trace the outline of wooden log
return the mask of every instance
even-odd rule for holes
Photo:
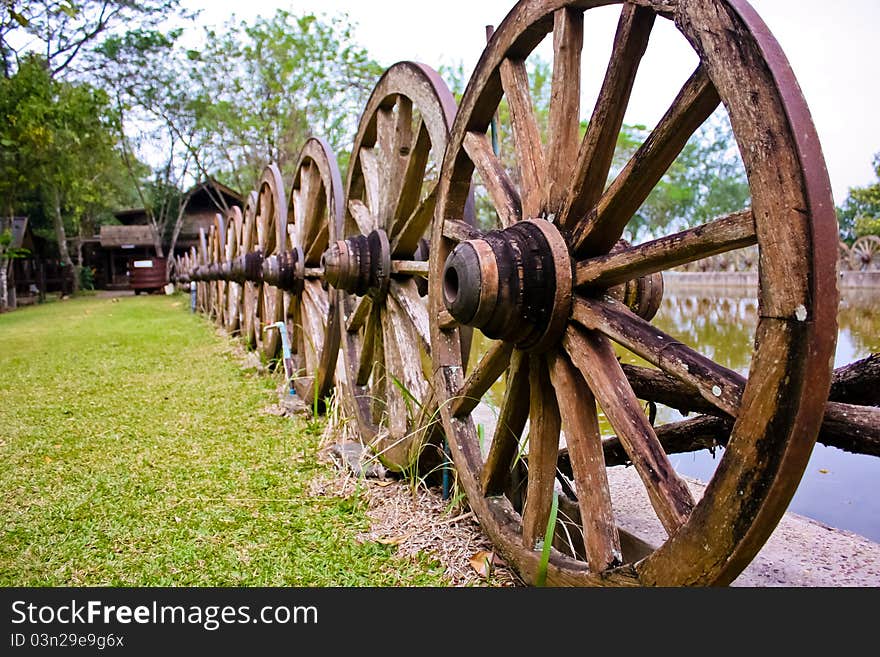
[[[865,358],[841,367],[834,370],[829,398],[831,400],[851,404],[880,406],[880,353],[875,353]]]
[[[880,456],[880,408],[872,406],[860,406],[833,401],[826,403],[825,415],[817,441],[823,444],[854,453]],[[676,379],[658,370],[630,365],[622,365],[624,372],[638,398],[663,404],[684,413],[695,411],[724,419],[722,412],[699,395],[696,390]],[[857,378],[863,381],[877,374],[872,374],[862,377],[859,372],[874,372],[876,360],[872,356],[855,369],[850,365],[835,371],[835,377]],[[694,440],[694,448],[679,451],[693,451],[704,448],[691,435],[691,429],[685,427],[684,434],[673,446],[674,451],[678,446],[688,444],[688,440]],[[717,444],[726,444],[726,433],[722,440],[719,436]],[[661,442],[667,454],[671,453],[661,437]],[[840,395],[845,388],[841,387],[833,393]],[[662,426],[657,428],[659,439]]]

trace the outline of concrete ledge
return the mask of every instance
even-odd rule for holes
[[[670,288],[719,287],[750,288],[756,291],[758,283],[758,272],[697,272],[667,271],[663,272],[664,284]],[[839,289],[862,289],[866,288],[880,290],[880,271],[844,271],[839,273]]]

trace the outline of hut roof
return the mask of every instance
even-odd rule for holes
[[[102,225],[100,228],[100,243],[102,247],[119,247],[124,245],[143,246],[154,246],[154,240],[153,231],[150,226],[140,225]]]

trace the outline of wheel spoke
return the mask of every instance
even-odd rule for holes
[[[381,331],[380,315],[378,306],[373,306],[365,325],[363,338],[361,342],[361,351],[359,357],[358,368],[356,376],[356,384],[360,386],[366,385],[370,377],[375,360],[382,361],[379,359],[374,359],[374,352],[377,348],[376,344],[377,340],[381,341],[381,336],[378,335]],[[381,349],[381,344],[377,346]]]
[[[410,148],[403,174],[403,180],[398,197],[393,205],[393,220],[389,236],[393,239],[401,233],[413,213],[419,204],[427,164],[429,160],[431,145],[427,127],[421,120],[415,141]]]
[[[391,242],[391,250],[392,256],[413,254],[418,246],[418,242],[426,232],[433,217],[437,199],[436,185],[431,191],[418,205],[406,220],[404,224],[393,238]]]
[[[528,416],[529,398],[528,356],[519,351],[514,351],[511,357],[504,396],[489,451],[480,474],[481,491],[487,496],[499,495],[503,493],[510,474],[512,464],[517,453],[521,436]]]
[[[349,210],[359,230],[361,235],[367,235],[376,228],[376,223],[375,219],[365,204],[361,201],[357,199],[351,199],[348,204]]]
[[[412,141],[412,101],[404,96],[398,94],[395,106],[384,108],[380,107],[377,112],[377,138],[381,159],[380,163],[384,184],[380,189],[378,216],[381,227],[387,230],[390,229],[394,205],[398,199],[403,178],[403,170],[405,166],[405,158],[401,157],[401,147],[408,149]]]
[[[529,436],[527,497],[522,516],[523,534],[523,542],[527,550],[535,547],[537,540],[543,537],[546,529],[553,496],[561,421],[555,394],[550,382],[547,362],[543,356],[531,356],[529,366],[530,401],[529,406],[530,427]]]
[[[380,199],[379,166],[377,155],[374,150],[365,147],[360,149],[359,154],[359,158],[365,186],[366,202],[372,216],[372,224],[380,228],[385,227],[381,224],[382,218],[379,214],[380,208]]]
[[[302,197],[305,204],[304,209],[304,220],[301,245],[306,252],[313,244],[322,230],[327,231],[327,222],[323,221],[326,205],[326,195],[317,165],[313,164],[302,172],[301,177],[309,180],[306,194]]]
[[[456,242],[460,242],[469,239],[474,239],[480,236],[480,232],[472,226],[462,221],[452,220],[447,220],[443,222],[442,231],[443,237]]]
[[[404,281],[390,281],[389,290],[392,298],[399,307],[400,311],[408,320],[419,339],[425,352],[430,355],[431,351],[430,342],[429,320],[425,302],[420,296],[415,282],[411,279]]]
[[[310,281],[305,284],[302,296],[303,324],[304,340],[306,351],[307,372],[310,376],[318,371],[320,355],[323,351],[324,335],[324,319],[328,314],[328,303],[321,291],[320,283],[316,281]]]
[[[462,388],[451,401],[450,409],[453,417],[461,417],[470,413],[476,408],[484,395],[509,366],[513,349],[512,343],[501,341],[496,341],[470,373]]]
[[[547,157],[547,201],[544,206],[548,212],[558,213],[561,209],[571,182],[572,168],[577,157],[579,133],[580,83],[580,63],[583,40],[583,11],[565,7],[557,10],[554,15],[553,45],[554,53],[548,128]]]
[[[507,227],[522,219],[521,201],[516,188],[493,151],[488,138],[485,133],[468,132],[464,139],[464,146],[465,150],[475,166],[486,188],[503,227]]]
[[[639,245],[586,260],[577,263],[575,273],[575,286],[587,285],[606,287],[715,255],[758,243],[752,210],[744,210],[715,220],[711,222]]]
[[[694,505],[690,491],[673,469],[621,368],[609,341],[598,332],[571,327],[567,329],[563,342],[568,355],[584,377],[630,457],[646,489],[653,508],[665,529],[671,535],[686,521]]]
[[[396,332],[391,318],[394,314],[390,309],[390,305],[382,309],[383,315],[381,325],[384,350],[385,374],[385,408],[388,418],[387,426],[391,433],[392,438],[399,438],[407,434],[407,400],[405,396],[410,391],[404,376],[405,358],[401,353],[400,335]],[[400,388],[405,386],[407,393]]]
[[[575,227],[573,236],[574,252],[586,255],[606,254],[622,235],[625,226],[666,172],[692,135],[712,113],[720,102],[718,93],[701,65],[688,80],[665,115],[601,197],[595,209]]]
[[[399,359],[398,365],[392,372],[398,382],[402,384],[406,390],[404,394],[415,405],[419,404],[425,399],[429,382],[423,371],[420,344],[422,338],[417,333],[410,319],[396,301],[394,297],[390,296],[385,310],[387,319],[393,329],[394,345],[394,350]]]
[[[391,260],[391,271],[392,275],[398,275],[419,276],[423,278],[427,278],[429,269],[429,262],[422,260]]]
[[[521,174],[521,192],[523,204],[523,214],[527,217],[536,217],[540,215],[544,191],[544,181],[545,167],[541,141],[529,88],[529,80],[524,61],[508,59],[501,64],[501,80],[509,106],[514,142]]]
[[[354,308],[347,320],[346,325],[346,331],[353,333],[359,330],[370,315],[373,303],[369,296],[358,297]]]
[[[559,224],[564,227],[570,227],[588,213],[597,203],[605,187],[617,141],[640,61],[645,51],[655,18],[654,11],[625,3],[622,10],[605,78],[578,154],[572,184],[560,215]]]
[[[613,517],[612,504],[594,395],[565,355],[560,353],[551,359],[550,377],[558,398],[562,421],[562,426],[569,452],[581,516],[587,560],[593,572],[601,572],[622,561],[620,541]]]
[[[705,400],[733,417],[737,416],[741,397],[745,382],[744,377],[718,364],[675,339],[633,313],[623,304],[607,297],[602,302],[578,297],[574,300],[573,319],[587,328],[595,329],[676,378],[694,387]]]
[[[328,246],[329,240],[329,224],[325,221],[321,226],[318,232],[313,238],[304,255],[306,264],[311,265],[319,264],[321,256]]]

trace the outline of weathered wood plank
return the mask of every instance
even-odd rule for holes
[[[550,377],[558,399],[563,430],[568,448],[581,516],[585,550],[591,570],[601,572],[622,562],[620,540],[614,520],[610,490],[608,484],[602,441],[598,421],[595,398],[583,379],[564,354],[559,353],[551,358]]]
[[[514,351],[511,357],[507,383],[492,441],[480,474],[480,483],[483,494],[487,496],[499,495],[503,493],[509,480],[511,467],[518,450],[520,440],[529,412],[529,376],[528,357],[519,351]]]
[[[521,176],[521,192],[524,216],[534,218],[540,216],[545,184],[545,166],[541,140],[529,89],[529,77],[523,60],[512,60],[508,58],[503,61],[500,68],[502,83],[510,110],[510,117],[515,148]]]
[[[757,243],[753,216],[750,209],[731,214],[708,223],[648,242],[578,262],[575,269],[575,285],[612,286],[640,277],[731,250]]]
[[[547,177],[545,209],[552,214],[561,211],[571,183],[572,174],[577,157],[579,137],[580,95],[580,64],[583,41],[583,10],[565,7],[554,12],[553,47],[554,52],[548,125],[548,133],[546,159],[547,165]]]
[[[645,52],[655,17],[654,11],[625,3],[622,9],[606,74],[584,138],[579,149],[572,184],[565,201],[559,220],[560,226],[569,227],[585,216],[597,203],[605,187],[618,137],[629,100],[640,61]]]
[[[584,255],[598,255],[607,253],[620,238],[626,225],[668,169],[692,135],[712,113],[721,101],[705,70],[700,65],[683,87],[669,109],[645,141],[602,195],[595,209],[574,227],[573,242],[575,252]]]
[[[538,540],[543,538],[547,525],[554,492],[555,475],[561,425],[560,413],[550,380],[546,359],[542,356],[531,356],[529,366],[529,381],[530,393],[529,416],[530,420],[529,439],[529,466],[526,503],[522,514],[523,536],[523,544],[528,549],[534,548]]]
[[[512,343],[501,341],[495,341],[479,362],[469,374],[462,388],[452,399],[450,409],[453,417],[461,417],[468,414],[474,410],[484,395],[504,372],[508,368],[513,350]]]
[[[463,146],[476,168],[489,195],[503,227],[507,227],[522,219],[522,207],[520,197],[513,183],[501,163],[495,155],[488,138],[485,133],[468,132],[464,139]]]
[[[393,257],[404,256],[410,256],[416,251],[420,239],[430,231],[437,199],[437,189],[436,185],[418,205],[413,211],[400,230],[391,242],[391,252]]]
[[[390,281],[389,292],[403,315],[408,320],[419,339],[425,352],[431,355],[429,322],[426,304],[426,300],[422,299],[419,294],[415,282],[411,279],[404,281]],[[418,362],[422,362],[419,357]]]
[[[357,226],[360,234],[367,235],[376,228],[376,221],[369,209],[360,199],[351,199],[348,205],[349,211]]]
[[[671,535],[686,521],[695,504],[689,490],[673,469],[621,368],[609,341],[597,332],[569,326],[562,342],[569,357],[582,374],[628,453],[645,487],[653,508],[667,532]]]
[[[735,372],[718,364],[675,339],[633,313],[623,304],[608,297],[601,301],[577,297],[573,305],[573,318],[584,327],[597,330],[664,371],[696,388],[703,398],[733,417],[737,416],[745,378]]]

